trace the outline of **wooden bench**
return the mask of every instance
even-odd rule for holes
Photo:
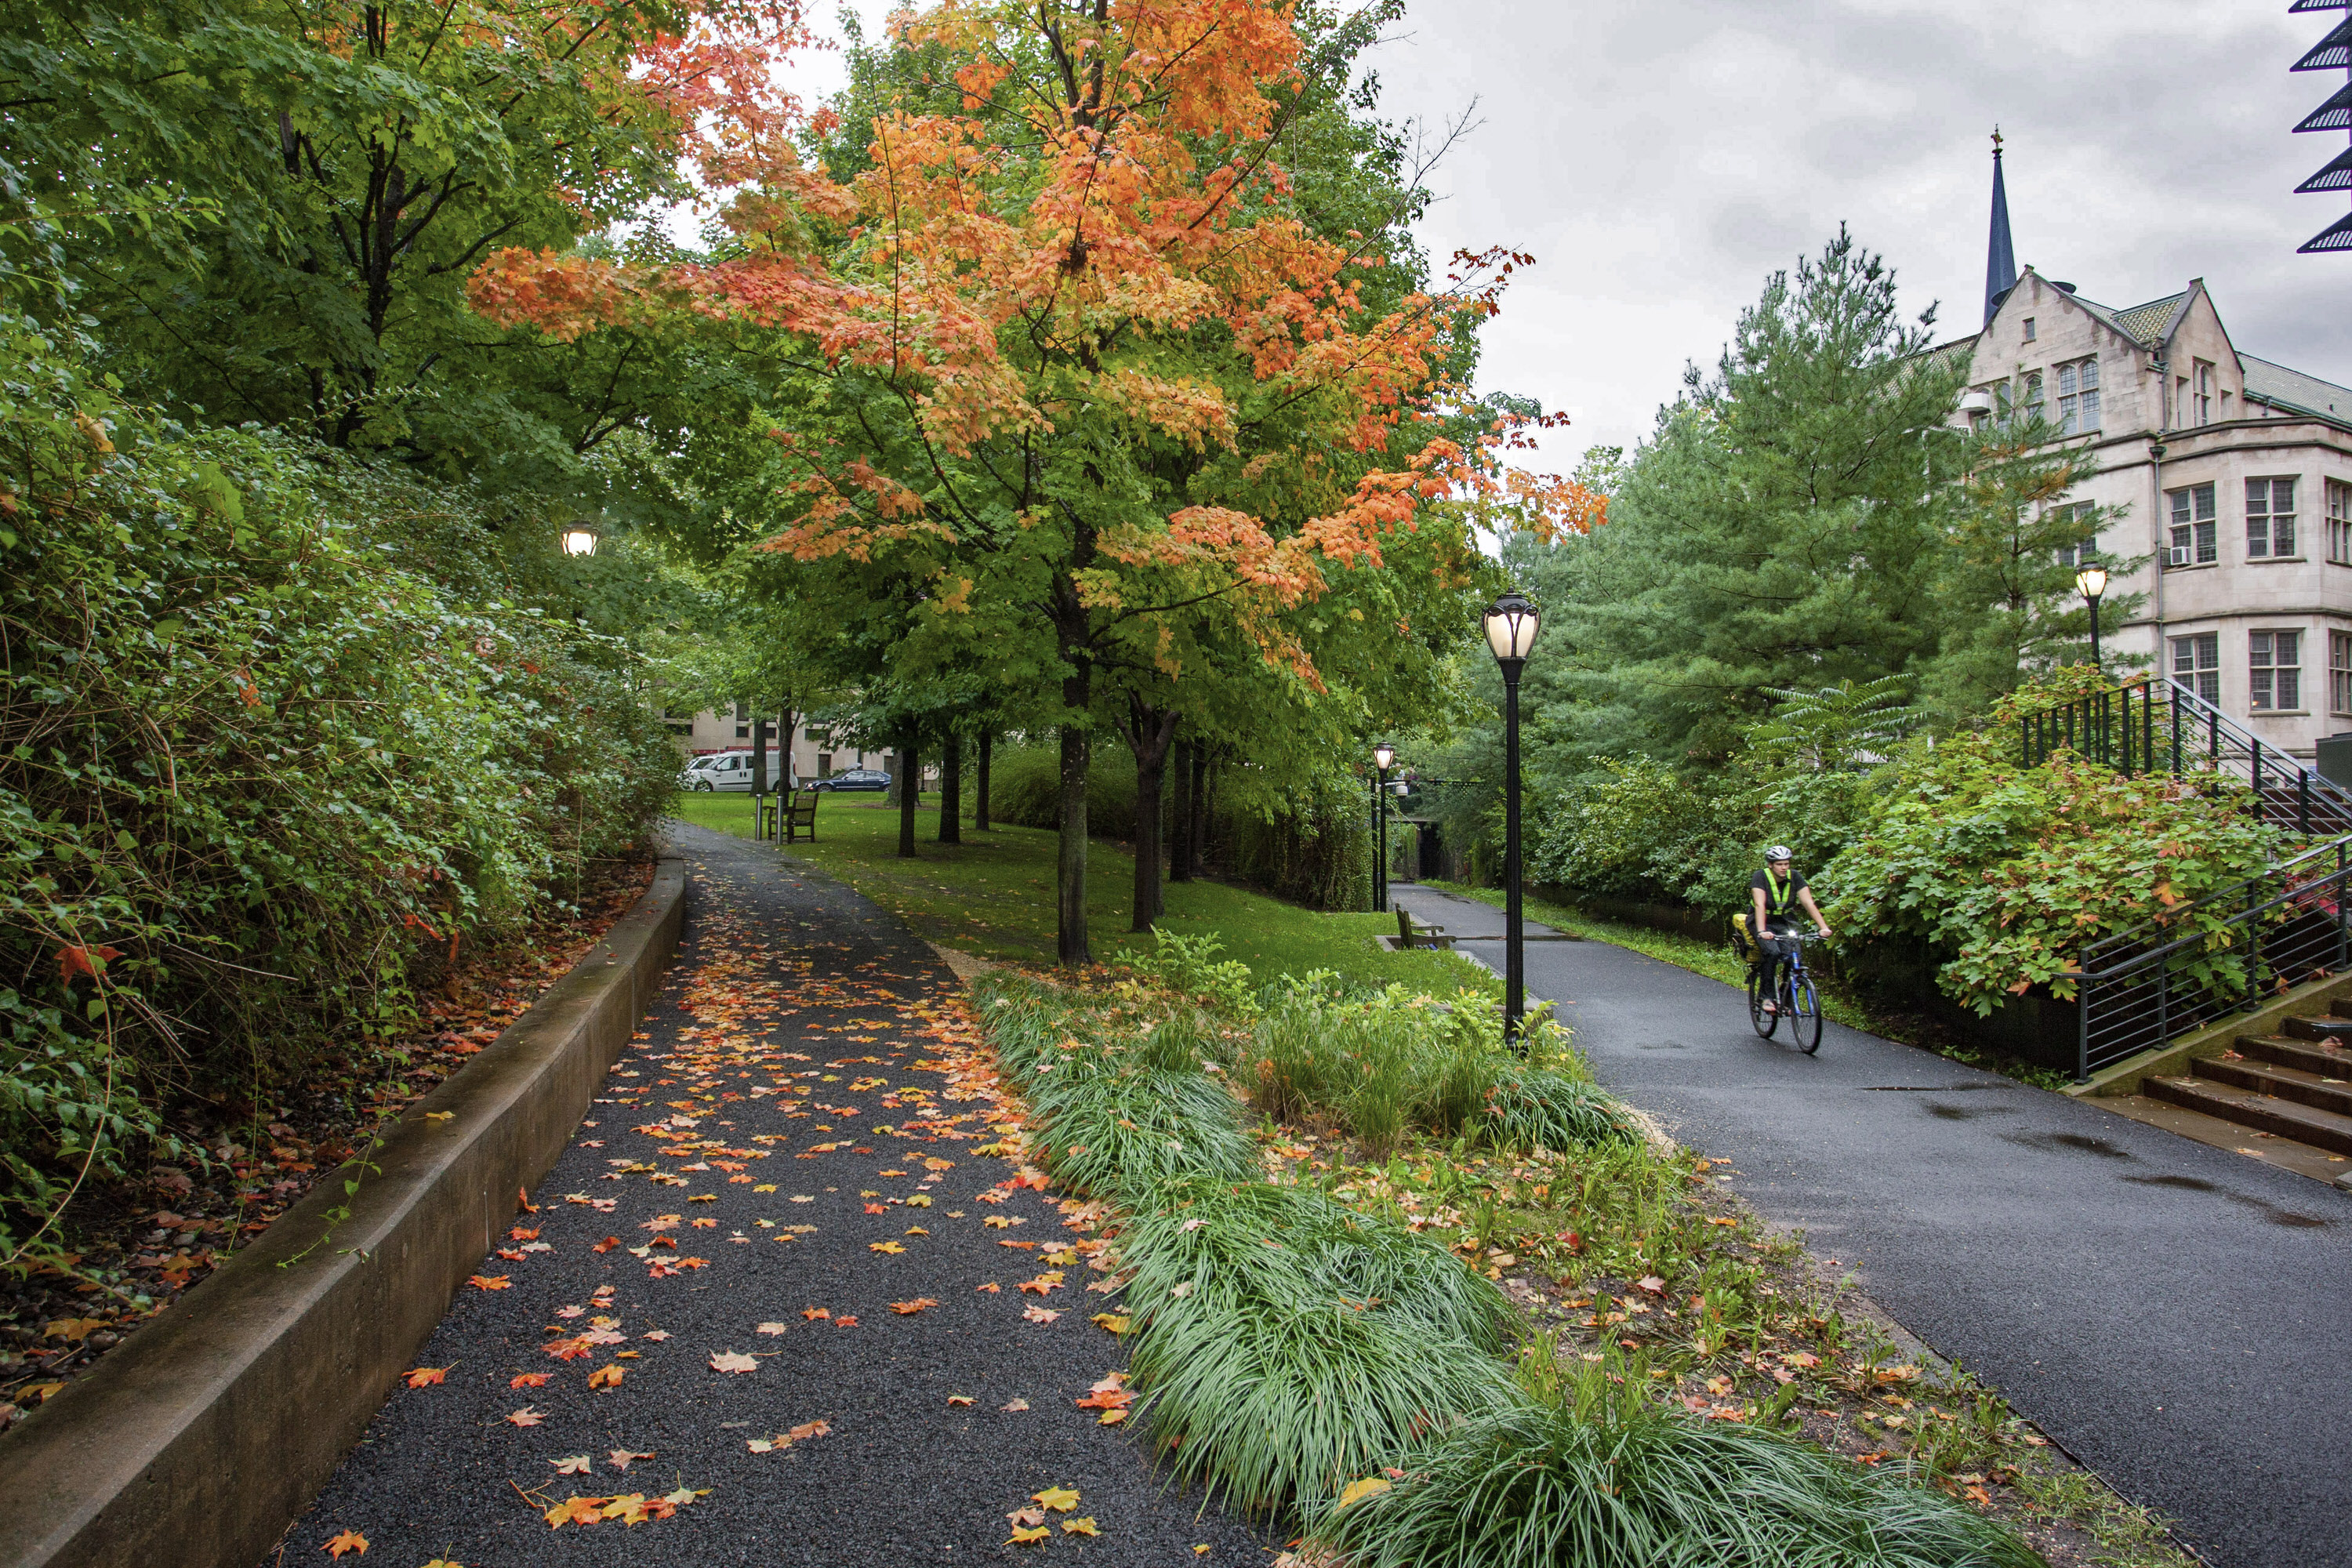
[[[1443,927],[1433,925],[1416,925],[1409,911],[1400,907],[1396,910],[1399,929],[1398,946],[1404,949],[1418,948],[1452,949],[1454,939],[1446,934]]]
[[[820,793],[814,789],[803,789],[794,794],[780,793],[761,802],[757,832],[761,838],[775,838],[782,843],[793,843],[803,838],[814,843],[817,805]]]

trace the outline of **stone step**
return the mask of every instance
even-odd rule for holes
[[[2352,1017],[2319,1016],[2315,1017],[2291,1017],[2284,1020],[2282,1026],[2284,1034],[2295,1038],[2321,1041],[2352,1041]]]
[[[2240,1037],[2234,1043],[2235,1049],[2243,1056],[2299,1069],[2323,1077],[2352,1078],[2352,1052],[2316,1043],[2281,1037]]]
[[[2153,1077],[2143,1083],[2144,1094],[2335,1153],[2352,1155],[2352,1118],[2202,1079]]]
[[[2352,1119],[2352,1083],[2339,1075],[2333,1079],[2291,1067],[2242,1060],[2209,1059],[2193,1063],[2193,1076],[2284,1100]]]

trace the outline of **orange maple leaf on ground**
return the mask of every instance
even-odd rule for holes
[[[446,1366],[439,1368],[428,1368],[423,1367],[413,1369],[404,1375],[407,1386],[414,1389],[443,1384],[447,1371],[452,1369]]]
[[[1033,1305],[1024,1310],[1024,1319],[1029,1321],[1040,1323],[1050,1323],[1055,1321],[1063,1314],[1059,1311]]]
[[[1021,1281],[1018,1286],[1019,1291],[1045,1296],[1054,1289],[1063,1285],[1066,1277],[1060,1270],[1049,1270],[1032,1279]]]
[[[551,1528],[559,1528],[565,1523],[574,1521],[583,1524],[593,1524],[603,1517],[602,1510],[608,1498],[585,1498],[575,1496],[567,1499],[548,1510],[544,1516]]]
[[[468,1276],[468,1284],[478,1289],[489,1291],[510,1289],[510,1280],[505,1276],[488,1277],[479,1275]]]
[[[939,1305],[935,1299],[919,1298],[912,1300],[890,1303],[892,1310],[899,1315],[910,1315],[920,1312],[927,1308]]]
[[[624,1370],[614,1364],[608,1364],[593,1372],[588,1380],[588,1386],[592,1389],[603,1389],[619,1386],[624,1378]]]
[[[369,1544],[365,1537],[355,1531],[345,1530],[327,1542],[322,1549],[331,1556],[338,1558],[349,1552],[356,1552],[364,1556]]]
[[[550,1380],[551,1374],[541,1373],[530,1373],[518,1375],[509,1380],[509,1388],[534,1388],[544,1386]]]

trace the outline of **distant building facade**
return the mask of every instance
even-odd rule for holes
[[[2096,551],[2112,563],[2145,558],[2134,570],[2114,572],[2108,596],[2144,595],[2131,617],[2102,626],[2106,647],[2185,685],[2280,749],[2308,758],[2318,737],[2352,729],[2352,390],[2236,350],[2201,279],[2177,294],[2118,310],[2094,302],[2027,268],[2004,288],[1999,274],[2009,227],[1997,163],[1993,251],[1986,324],[1977,336],[1944,347],[1969,354],[1971,389],[1960,417],[1974,424],[2037,405],[2070,438],[2087,438],[2098,468],[2066,500],[2117,510],[2101,528]]]
[[[737,702],[730,710],[684,711],[664,708],[661,717],[685,756],[691,757],[720,752],[749,749],[752,737],[750,704]],[[883,766],[884,752],[869,752],[853,746],[835,745],[830,736],[803,725],[796,727],[790,748],[794,778],[821,778],[852,767]],[[778,750],[773,714],[770,715],[770,749]]]

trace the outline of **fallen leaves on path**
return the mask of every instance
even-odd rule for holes
[[[1026,1411],[1031,1408],[1029,1402],[1024,1398],[1017,1397],[999,1408],[1003,1411],[1010,1413]]]
[[[508,1423],[520,1426],[533,1426],[546,1420],[545,1413],[539,1412],[534,1407],[527,1406],[509,1414],[504,1418]]]
[[[586,1474],[592,1469],[592,1461],[590,1456],[583,1454],[547,1461],[560,1474]]]
[[[884,1254],[894,1255],[905,1253],[907,1248],[895,1239],[887,1241],[868,1244],[870,1251]]]
[[[370,1544],[364,1536],[354,1531],[345,1530],[327,1542],[321,1549],[336,1559],[352,1552],[364,1556]]]
[[[754,1331],[761,1335],[773,1336],[781,1336],[788,1331],[788,1324],[777,1321],[768,1321],[758,1324]]]
[[[743,1373],[757,1371],[758,1362],[753,1355],[730,1352],[719,1352],[711,1353],[709,1363],[712,1369],[722,1373]]]
[[[1045,1509],[1065,1513],[1074,1508],[1080,1500],[1080,1494],[1075,1489],[1055,1487],[1031,1494],[1034,1500]]]
[[[608,1451],[608,1463],[617,1470],[626,1471],[634,1460],[653,1458],[656,1455],[651,1451],[636,1452],[618,1447]]]
[[[467,1283],[477,1289],[485,1291],[503,1290],[510,1288],[510,1281],[507,1276],[484,1276],[479,1274],[469,1276]]]
[[[588,1385],[592,1390],[616,1388],[624,1380],[624,1370],[614,1364],[608,1364],[593,1372],[588,1380]]]
[[[1034,1305],[1025,1309],[1023,1315],[1025,1321],[1040,1323],[1050,1323],[1055,1321],[1063,1314],[1059,1311]]]
[[[1061,1521],[1061,1529],[1065,1534],[1077,1534],[1088,1536],[1097,1536],[1101,1533],[1095,1520],[1090,1516],[1080,1516]]]
[[[890,1302],[891,1310],[898,1315],[913,1315],[938,1304],[936,1300],[925,1297],[905,1301]]]
[[[795,1443],[823,1438],[830,1436],[832,1432],[828,1420],[819,1419],[794,1426],[771,1438],[748,1440],[747,1446],[752,1453],[780,1452],[792,1447]]]
[[[438,1368],[418,1367],[404,1374],[406,1385],[413,1389],[442,1384],[450,1367],[446,1366]]]
[[[551,1374],[543,1373],[528,1373],[516,1375],[509,1382],[509,1388],[536,1388],[543,1386],[551,1380]]]

